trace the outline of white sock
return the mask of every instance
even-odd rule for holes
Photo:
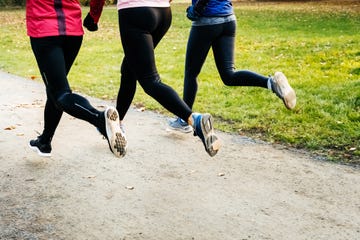
[[[271,89],[272,91],[271,80],[273,78],[269,77],[267,83],[267,87],[270,91]]]

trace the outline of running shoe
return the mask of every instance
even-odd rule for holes
[[[273,92],[281,99],[282,99],[286,107],[286,108],[290,109],[290,110],[294,108],[296,104],[296,96],[295,92],[288,82],[288,81],[285,75],[281,72],[275,72],[274,77],[271,78],[271,87]]]
[[[125,128],[124,124],[120,123],[120,128],[125,138],[126,138],[125,132]]]
[[[104,114],[105,120],[106,136],[109,146],[110,149],[116,157],[121,157],[125,156],[126,152],[127,142],[125,134],[123,132],[120,127],[119,122],[119,116],[117,111],[116,108],[112,107],[107,107]]]
[[[203,114],[193,113],[192,116],[193,119],[194,135],[198,136],[202,141],[204,145],[206,152],[212,157],[216,155],[221,146],[220,140],[217,137],[214,132],[213,127],[213,123],[212,116],[209,114]]]
[[[193,131],[193,128],[189,125],[185,121],[178,117],[179,118],[169,120],[168,124],[171,129],[177,131],[179,131],[183,133],[189,133]]]
[[[51,144],[50,142],[46,143],[42,143],[41,141],[41,137],[40,136],[36,139],[30,140],[29,145],[29,147],[33,150],[38,153],[38,155],[42,156],[43,157],[51,157],[51,151],[52,149]]]

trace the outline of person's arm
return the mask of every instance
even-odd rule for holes
[[[187,18],[193,21],[197,20],[199,18],[206,7],[206,6],[210,0],[199,0],[193,5],[188,7],[186,11],[187,11]]]
[[[198,0],[194,6],[195,7],[193,7],[195,11],[201,15],[201,14],[204,10],[210,0]]]
[[[91,0],[90,3],[90,11],[85,18],[83,24],[89,31],[94,31],[98,30],[98,26],[97,24],[101,15],[103,9],[104,3],[105,5],[105,0]]]
[[[90,3],[90,14],[94,21],[94,23],[98,23],[100,17],[103,9],[104,3],[105,5],[105,0],[91,0]]]

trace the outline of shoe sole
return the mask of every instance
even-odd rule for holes
[[[208,154],[212,157],[216,155],[218,151],[221,147],[221,143],[220,141],[214,133],[213,126],[213,120],[211,115],[209,114],[203,114],[201,120],[201,127],[202,133],[204,137],[205,143],[205,148]]]
[[[179,132],[184,133],[189,133],[193,132],[193,129],[190,125],[187,129],[181,128],[176,128],[169,125],[168,128],[168,129]]]
[[[282,96],[282,99],[286,108],[290,109],[290,110],[294,108],[296,104],[296,96],[295,91],[291,88],[286,77],[283,73],[279,72],[276,72],[274,76],[274,80],[276,84],[278,89]]]
[[[170,127],[166,128],[172,131],[180,132],[186,134],[193,132],[193,130],[194,129],[190,128],[187,130],[182,129],[178,128],[176,128],[169,126]]]
[[[29,147],[35,152],[37,152],[38,155],[42,157],[51,157],[51,153],[45,153],[41,152],[39,148],[35,146],[31,146],[29,143]]]
[[[125,136],[122,132],[119,123],[119,116],[117,111],[114,107],[110,107],[105,110],[105,118],[106,130],[107,138],[110,149],[112,152],[116,157],[121,157],[125,156],[126,153],[126,149],[127,141]]]
[[[173,127],[171,124],[172,122],[176,120],[176,119],[173,118],[168,120],[168,126],[167,131],[171,131],[171,130],[183,133],[189,133],[193,132],[193,128],[189,125],[188,125],[185,127]]]

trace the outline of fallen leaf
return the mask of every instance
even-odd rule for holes
[[[83,178],[93,179],[91,178],[96,178],[96,175],[90,175]]]
[[[145,110],[145,107],[140,107],[142,108],[137,108],[137,111],[142,112],[146,111]]]
[[[16,127],[12,125],[13,126],[9,126],[5,128],[3,129],[5,130],[12,130],[16,128]]]

